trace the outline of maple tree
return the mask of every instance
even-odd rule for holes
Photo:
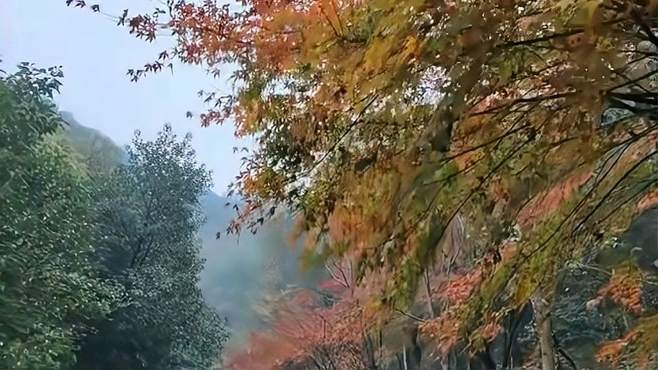
[[[330,266],[335,274],[320,284],[317,291],[303,288],[295,288],[283,293],[277,302],[269,302],[274,307],[269,328],[250,335],[247,347],[228,356],[226,366],[231,369],[272,369],[285,365],[291,366],[311,363],[319,369],[378,369],[377,364],[381,359],[383,351],[374,341],[369,332],[374,326],[370,320],[366,309],[355,297],[355,292],[344,271],[339,271],[335,264]]]
[[[385,277],[385,283],[368,292],[382,307],[405,308],[413,303],[424,273],[440,259],[446,272],[453,260],[442,246],[452,222],[461,217],[476,261],[469,266],[483,269],[467,300],[458,307],[459,338],[472,338],[473,333],[490,332],[507,313],[532,302],[539,330],[542,366],[546,369],[556,367],[550,343],[550,312],[561,270],[597,249],[603,242],[619,235],[633,219],[638,204],[656,189],[657,36],[656,32],[657,1],[587,0],[481,1],[411,0],[243,0],[237,8],[208,1],[193,3],[171,0],[151,14],[129,15],[127,10],[117,20],[139,38],[152,41],[160,30],[169,30],[176,40],[172,50],[161,53],[156,61],[128,73],[135,80],[179,61],[204,65],[216,77],[227,64],[235,67],[233,93],[200,92],[210,109],[199,116],[204,125],[234,120],[237,136],[256,135],[258,142],[232,187],[246,202],[229,231],[257,228],[282,205],[299,215],[299,230],[311,254],[354,260],[356,281],[366,281],[369,275]],[[646,330],[635,330],[633,337],[638,344],[653,340]],[[503,260],[500,248],[514,240],[514,253]],[[467,340],[470,346],[481,347],[482,341]]]

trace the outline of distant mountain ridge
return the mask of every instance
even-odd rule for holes
[[[98,130],[84,126],[77,121],[71,112],[64,111],[60,111],[60,116],[68,125],[64,127],[66,137],[71,145],[84,159],[87,165],[93,169],[102,170],[106,170],[125,160],[127,155],[124,150],[108,137]]]

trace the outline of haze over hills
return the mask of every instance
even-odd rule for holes
[[[295,251],[288,246],[287,237],[289,228],[285,219],[277,219],[267,224],[256,234],[245,232],[240,235],[228,235],[224,232],[234,214],[233,208],[225,206],[229,199],[210,192],[201,201],[202,209],[206,217],[206,222],[199,231],[203,247],[200,255],[206,260],[205,267],[201,275],[201,288],[208,302],[228,318],[230,327],[233,333],[229,344],[240,344],[246,334],[264,324],[258,310],[268,292],[294,285],[312,284],[313,279],[305,279],[299,268]],[[218,240],[216,236],[219,231],[222,235]]]
[[[287,244],[287,229],[285,220],[270,222],[255,235],[246,232],[239,236],[233,235],[225,235],[224,231],[234,215],[234,210],[225,204],[230,200],[211,191],[200,199],[200,206],[206,220],[199,233],[202,246],[201,255],[206,261],[200,279],[200,286],[207,302],[229,320],[229,325],[232,331],[231,345],[239,344],[247,333],[263,325],[258,312],[265,290],[277,289],[292,285],[301,284],[303,280],[294,251]],[[69,125],[65,129],[66,137],[74,148],[82,155],[89,166],[100,168],[110,168],[123,160],[125,153],[118,145],[100,131],[85,126],[78,122],[71,112],[60,112],[61,116]],[[223,235],[219,240],[216,236],[218,231]]]

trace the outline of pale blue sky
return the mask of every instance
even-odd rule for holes
[[[81,124],[98,129],[123,146],[128,143],[135,129],[140,129],[145,137],[152,138],[165,122],[171,122],[178,133],[192,132],[194,146],[200,160],[213,170],[216,191],[221,194],[240,169],[239,153],[233,154],[232,147],[242,145],[234,138],[232,125],[216,126],[201,128],[197,119],[186,119],[185,114],[188,110],[198,112],[204,109],[196,93],[199,89],[226,88],[224,84],[207,76],[201,67],[176,65],[173,76],[168,70],[135,83],[130,82],[125,74],[128,69],[140,66],[155,59],[160,51],[169,45],[170,40],[164,39],[155,44],[148,44],[134,38],[107,18],[89,11],[65,7],[65,0],[0,0],[0,57],[3,69],[8,70],[18,62],[28,61],[44,67],[55,65],[62,65],[65,75],[63,88],[56,100],[61,110],[71,111]],[[100,2],[105,12],[119,15],[124,7],[134,10],[153,8],[158,0],[112,0]]]

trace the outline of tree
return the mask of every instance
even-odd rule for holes
[[[205,125],[234,118],[238,135],[257,135],[258,145],[234,186],[247,202],[230,231],[256,227],[280,205],[300,214],[301,229],[310,249],[322,256],[341,256],[358,261],[358,277],[383,273],[389,282],[375,295],[387,307],[403,308],[411,304],[424,272],[434,263],[448,227],[458,216],[463,218],[483,275],[470,298],[459,310],[458,336],[475,349],[487,342],[472,335],[494,324],[508,313],[534,301],[545,370],[554,366],[549,319],[557,286],[565,266],[595,252],[601,245],[620,234],[633,219],[636,205],[656,187],[656,47],[655,1],[580,0],[572,1],[445,1],[441,0],[377,1],[299,0],[275,1],[247,0],[238,12],[209,0],[200,4],[169,0],[168,9],[119,19],[138,37],[153,41],[160,26],[169,29],[176,38],[176,46],[142,69],[128,71],[135,80],[176,60],[206,65],[215,76],[228,63],[235,66],[236,89],[232,95],[202,94],[212,107],[200,117]],[[654,343],[647,330],[638,329],[632,337],[639,343]],[[502,262],[499,249],[513,241],[515,254]],[[653,324],[647,319],[638,324],[649,329]]]
[[[326,265],[331,277],[320,283],[318,289],[302,288],[294,288],[281,291],[278,297],[267,302],[269,325],[262,329],[251,334],[244,348],[229,354],[225,365],[230,369],[241,370],[314,368],[320,370],[338,370],[359,369],[378,370],[383,366],[387,352],[382,346],[381,333],[376,330],[371,312],[358,300],[365,298],[364,291],[353,286],[348,264],[333,262]]]
[[[100,176],[95,215],[99,241],[98,254],[107,277],[117,280],[128,292],[131,304],[112,314],[111,320],[101,322],[97,333],[82,340],[77,367],[87,369],[143,368],[150,369],[210,368],[218,359],[228,334],[223,320],[204,301],[198,286],[198,281],[203,262],[199,256],[200,245],[197,235],[202,220],[198,206],[198,198],[209,190],[210,174],[203,166],[198,164],[190,144],[190,135],[179,141],[170,126],[165,126],[155,141],[145,141],[137,134],[127,154],[129,159],[104,178]]]
[[[3,159],[0,168],[0,284],[0,368],[58,369],[74,362],[75,341],[90,329],[90,323],[109,314],[121,299],[121,291],[110,282],[100,277],[91,261],[93,254],[93,222],[88,210],[91,203],[90,182],[84,167],[74,159],[71,151],[56,134],[63,122],[59,118],[50,99],[60,84],[61,72],[58,68],[38,69],[24,62],[15,74],[0,76],[0,155]]]

